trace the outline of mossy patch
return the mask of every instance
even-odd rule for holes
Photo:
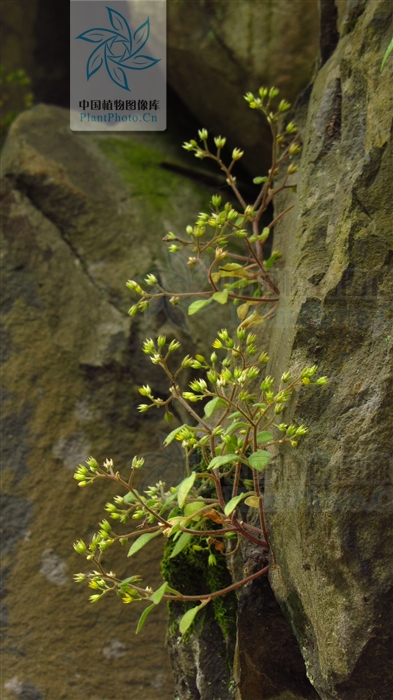
[[[127,184],[131,184],[133,197],[138,197],[150,207],[154,207],[154,213],[163,212],[173,205],[173,196],[180,188],[184,191],[184,178],[167,170],[159,169],[164,159],[160,151],[137,142],[116,137],[108,137],[98,142],[101,149],[108,158],[115,164],[118,171]],[[197,200],[201,201],[201,190],[190,182],[189,186],[194,189]]]
[[[194,537],[187,548],[175,558],[169,558],[175,545],[172,540],[167,540],[161,567],[163,576],[170,585],[184,595],[206,595],[231,585],[232,581],[225,559],[222,555],[217,555],[217,564],[213,566],[208,566],[208,551],[195,551],[193,547]],[[212,604],[203,609],[200,619],[204,620],[212,613],[208,610],[213,610],[213,615],[220,629],[225,640],[235,635],[236,629],[237,599],[235,593],[230,593],[213,599]],[[175,604],[169,604],[170,619],[169,623],[174,632],[173,625],[177,626],[176,621],[180,612],[184,612],[195,605],[194,601]],[[187,634],[187,639],[195,629],[195,622]]]

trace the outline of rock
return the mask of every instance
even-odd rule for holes
[[[318,4],[307,0],[280,0],[273,3],[248,0],[229,2],[225,0],[202,0],[198,2],[171,0],[168,4],[168,79],[170,84],[205,127],[228,137],[230,145],[245,148],[244,164],[255,174],[264,175],[269,164],[270,135],[266,126],[258,116],[246,107],[243,96],[248,90],[256,92],[261,85],[276,86],[280,88],[285,99],[292,101],[311,79],[313,64],[316,60],[318,51]]]
[[[144,337],[164,332],[173,337],[175,327],[184,343],[184,353],[194,351],[194,343],[208,342],[203,313],[191,329],[181,307],[176,317],[163,305],[147,316],[128,317],[127,311],[133,300],[124,283],[130,278],[141,278],[147,272],[160,272],[163,281],[186,288],[197,283],[181,260],[177,266],[166,256],[161,239],[170,229],[180,233],[206,204],[210,195],[194,182],[159,167],[162,161],[174,160],[167,152],[167,137],[155,140],[71,133],[66,110],[40,105],[21,115],[12,125],[3,155],[3,311],[5,392],[3,404],[4,424],[3,495],[3,604],[8,607],[9,627],[5,629],[3,676],[5,697],[45,697],[112,700],[128,696],[144,700],[173,698],[173,680],[164,644],[166,611],[164,604],[149,619],[137,642],[133,632],[142,609],[132,606],[123,609],[115,597],[90,606],[87,588],[74,585],[72,574],[89,566],[73,552],[72,543],[79,537],[89,538],[104,514],[104,503],[117,493],[109,488],[78,489],[70,471],[92,453],[101,461],[112,456],[120,470],[127,472],[132,456],[148,452],[149,471],[142,478],[178,478],[184,465],[176,452],[162,454],[162,434],[169,432],[161,411],[143,418],[136,409],[141,400],[137,388],[148,381],[165,394],[168,387],[140,349]],[[162,548],[157,544],[137,556],[135,564],[147,585],[160,586],[159,563]],[[112,554],[111,567],[121,575],[130,570],[125,550]]]
[[[271,339],[274,360],[268,372],[279,376],[285,370],[318,364],[320,375],[329,375],[329,384],[320,391],[302,390],[291,408],[294,421],[309,425],[309,434],[296,451],[289,449],[278,456],[267,472],[266,495],[269,531],[277,565],[271,569],[270,578],[274,593],[291,622],[306,664],[307,675],[322,700],[387,700],[393,696],[392,654],[392,540],[391,535],[392,499],[392,300],[393,296],[392,175],[392,62],[380,73],[381,60],[391,38],[392,6],[390,0],[377,0],[369,3],[352,3],[356,16],[316,78],[311,93],[304,96],[293,116],[302,122],[303,153],[301,158],[296,209],[277,227],[275,243],[284,253],[285,266],[281,286],[283,294]]]

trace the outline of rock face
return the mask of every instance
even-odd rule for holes
[[[296,451],[290,450],[277,457],[267,474],[266,493],[269,531],[278,566],[269,572],[273,591],[290,620],[306,664],[307,675],[322,700],[387,700],[393,696],[392,655],[392,482],[392,313],[393,303],[392,164],[392,60],[381,74],[380,65],[392,33],[392,5],[390,0],[377,0],[367,3],[349,3],[340,10],[342,19],[351,10],[352,22],[342,22],[342,34],[337,46],[317,75],[312,91],[300,100],[296,117],[302,124],[303,151],[300,166],[297,203],[291,220],[284,220],[274,243],[284,252],[285,268],[282,279],[283,296],[272,336],[271,351],[275,358],[269,373],[279,376],[284,369],[316,364],[331,380],[321,393],[301,392],[293,409],[294,420],[308,424],[310,434]]]
[[[167,388],[140,349],[146,335],[179,332],[187,353],[206,336],[203,315],[190,336],[182,310],[175,318],[165,305],[146,317],[128,317],[127,310],[133,302],[124,282],[150,271],[185,290],[194,283],[186,265],[176,267],[165,256],[160,238],[170,229],[180,233],[207,203],[209,194],[194,183],[160,168],[161,161],[169,159],[163,135],[157,148],[128,137],[71,133],[68,111],[40,105],[21,115],[11,128],[3,156],[3,349],[5,392],[3,399],[2,517],[3,569],[2,577],[3,619],[3,697],[50,698],[73,700],[113,700],[129,696],[141,700],[173,698],[173,680],[164,643],[166,610],[159,608],[138,639],[133,634],[141,609],[125,608],[115,599],[102,601],[102,605],[90,606],[87,591],[75,585],[71,576],[88,565],[72,551],[72,543],[79,537],[89,538],[103,515],[105,502],[117,493],[107,488],[78,489],[71,471],[92,453],[101,461],[111,456],[122,471],[134,455],[148,452],[145,488],[152,481],[181,477],[183,465],[175,447],[169,457],[161,451],[160,431],[169,432],[161,412],[141,418],[136,408],[141,399],[136,388],[149,381],[166,393]],[[155,550],[138,554],[135,562],[126,559],[124,549],[113,557],[113,569],[122,573],[134,568],[146,571],[145,584],[159,585],[159,562],[162,552],[158,544]]]
[[[171,85],[190,109],[207,128],[227,136],[232,146],[240,146],[246,149],[244,162],[255,174],[265,174],[263,169],[269,166],[269,133],[261,119],[254,112],[244,109],[243,95],[249,90],[255,91],[262,85],[278,85],[286,99],[293,101],[310,80],[318,51],[318,3],[307,0],[281,0],[258,2],[251,0],[202,0],[191,2],[187,0],[168,0],[168,78]]]

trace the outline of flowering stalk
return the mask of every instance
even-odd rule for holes
[[[274,218],[268,226],[261,227],[262,217],[277,194],[287,188],[295,189],[296,185],[288,180],[299,168],[290,160],[300,152],[296,125],[290,121],[282,130],[279,126],[279,119],[291,106],[283,99],[274,110],[272,104],[279,92],[276,88],[260,88],[258,98],[248,92],[245,98],[250,108],[260,111],[268,122],[272,135],[272,165],[267,175],[254,178],[254,183],[261,185],[260,192],[253,203],[247,203],[239,191],[233,171],[235,165],[245,153],[237,148],[233,149],[231,161],[227,166],[220,155],[227,140],[221,136],[214,137],[215,150],[210,150],[208,143],[209,135],[206,129],[199,130],[198,139],[183,143],[183,147],[201,160],[207,158],[215,162],[224,174],[240,206],[240,211],[229,202],[223,205],[221,195],[212,195],[209,212],[200,212],[194,224],[186,227],[186,237],[170,232],[162,239],[169,243],[169,253],[190,249],[188,264],[191,268],[200,267],[207,279],[210,289],[201,291],[179,293],[174,290],[167,290],[152,273],[145,278],[146,290],[137,282],[129,279],[127,287],[138,294],[141,299],[129,309],[130,315],[145,311],[151,302],[158,298],[167,297],[172,304],[178,304],[182,298],[198,297],[188,308],[188,314],[192,316],[210,303],[226,304],[231,301],[238,306],[237,313],[243,327],[250,328],[263,322],[272,312],[271,304],[277,305],[280,293],[269,271],[281,254],[274,250],[268,259],[264,260],[263,247],[275,225],[292,207],[291,206]],[[284,167],[286,170],[282,184],[274,190],[274,183]],[[238,252],[239,241],[243,241],[245,251],[241,256]],[[261,314],[264,303],[269,305],[269,310]]]
[[[78,468],[74,477],[82,488],[102,477],[117,482],[126,493],[104,507],[111,519],[122,524],[131,519],[142,521],[137,531],[118,533],[107,519],[101,522],[99,530],[88,545],[80,539],[74,546],[76,551],[92,561],[96,568],[89,574],[77,574],[76,581],[86,581],[95,592],[90,597],[91,602],[96,602],[108,592],[115,591],[125,603],[148,600],[153,607],[162,599],[200,602],[198,609],[213,598],[234,590],[266,572],[268,567],[220,591],[193,596],[184,595],[174,590],[165,582],[158,591],[140,587],[140,576],[119,579],[103,567],[102,556],[109,547],[116,543],[125,544],[136,537],[127,554],[131,556],[157,536],[161,535],[173,541],[172,559],[188,548],[207,552],[210,566],[216,565],[216,556],[231,554],[230,539],[246,539],[268,551],[268,542],[259,483],[260,475],[271,459],[273,446],[288,443],[294,448],[306,431],[306,426],[282,423],[279,417],[294,392],[302,386],[319,386],[327,383],[325,376],[315,380],[316,366],[304,368],[294,379],[288,371],[282,375],[278,389],[274,391],[275,380],[267,374],[260,382],[260,375],[269,359],[266,353],[257,353],[256,336],[239,326],[234,338],[224,329],[220,330],[213,344],[214,350],[209,358],[185,356],[175,372],[168,367],[169,357],[181,347],[177,340],[167,344],[165,336],[146,340],[142,348],[153,363],[161,367],[169,381],[169,395],[167,400],[155,397],[149,384],[138,390],[150,402],[140,404],[139,411],[143,413],[154,408],[166,408],[178,400],[187,409],[193,421],[175,428],[166,438],[165,445],[178,440],[188,455],[195,451],[200,454],[204,469],[191,471],[178,485],[166,489],[162,480],[141,494],[132,484],[134,474],[143,466],[143,458],[134,457],[130,477],[124,478],[115,470],[112,460],[106,460],[101,467],[93,457]],[[236,511],[241,502],[259,513],[260,524],[257,528],[237,518]],[[178,381],[180,374],[188,367],[203,371],[204,377],[191,380],[188,390],[181,391]],[[226,501],[222,487],[223,482],[232,484],[232,497]],[[192,405],[203,401],[204,416],[198,416]],[[187,629],[188,616],[182,626],[183,632]],[[212,485],[217,493],[211,498]]]

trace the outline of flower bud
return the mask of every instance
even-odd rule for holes
[[[143,352],[147,354],[151,354],[153,353],[155,349],[155,345],[154,341],[150,338],[145,340],[142,347]]]
[[[233,160],[237,160],[241,159],[245,152],[237,148],[234,148],[232,152],[232,158]]]
[[[214,207],[218,207],[220,206],[222,201],[222,197],[219,195],[213,195],[211,200],[212,204]]]
[[[156,278],[153,274],[148,274],[146,278],[145,277],[145,281],[149,286],[153,286],[157,284],[158,282]]]
[[[214,141],[217,148],[220,149],[224,147],[226,142],[226,138],[224,137],[219,136],[214,138]]]
[[[75,582],[84,582],[86,579],[87,578],[85,574],[81,573],[78,573],[74,575],[73,578]]]
[[[295,133],[297,132],[297,128],[294,122],[289,122],[287,126],[286,127],[286,133]]]
[[[301,147],[298,145],[300,144],[292,143],[289,149],[289,154],[292,155],[298,154],[301,150]]]
[[[267,375],[261,384],[260,389],[265,392],[269,390],[272,385],[274,381],[274,380],[271,376]]]
[[[77,540],[73,545],[74,550],[79,554],[85,554],[87,550],[86,545],[83,540]]]
[[[202,129],[198,131],[198,135],[201,141],[203,141],[207,140],[208,136],[208,132],[206,129]]]
[[[317,386],[318,385],[326,385],[328,382],[328,378],[325,376],[321,377],[316,381]]]
[[[291,104],[285,100],[281,100],[281,101],[278,108],[279,112],[284,112],[289,110],[291,106]]]

